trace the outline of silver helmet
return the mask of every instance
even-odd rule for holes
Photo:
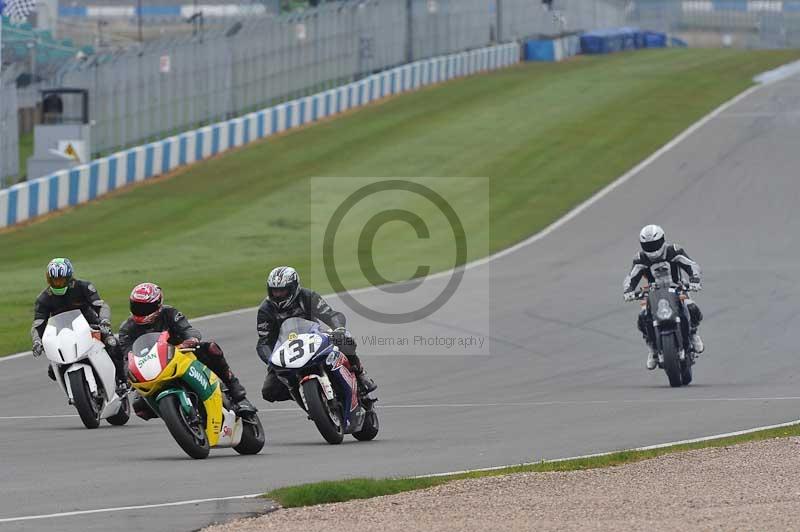
[[[270,273],[267,280],[268,298],[277,305],[279,309],[284,310],[290,307],[298,297],[300,290],[300,280],[295,268],[283,266],[273,269]]]
[[[647,225],[640,231],[640,244],[643,251],[649,259],[654,261],[663,258],[666,247],[664,230],[659,225]]]

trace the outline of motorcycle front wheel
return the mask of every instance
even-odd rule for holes
[[[164,421],[170,433],[182,449],[191,457],[197,459],[204,459],[209,455],[210,447],[204,428],[201,423],[191,421],[184,412],[177,395],[168,395],[159,401],[158,408],[160,416]]]
[[[339,444],[343,441],[344,435],[342,424],[337,412],[332,412],[317,380],[312,378],[302,384],[303,392],[308,410],[308,414],[314,422],[319,432],[328,443],[333,444]]]
[[[73,396],[73,402],[85,427],[89,429],[93,429],[98,427],[100,423],[100,413],[95,400],[92,396],[89,386],[84,377],[83,371],[74,371],[69,373],[70,388]]]
[[[681,363],[678,356],[678,345],[674,334],[669,334],[661,337],[662,343],[662,352],[664,361],[663,366],[668,378],[671,387],[680,387],[682,384],[682,372]]]

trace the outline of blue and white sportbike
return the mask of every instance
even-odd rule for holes
[[[307,413],[325,440],[332,445],[342,443],[345,434],[352,434],[358,441],[369,441],[376,437],[379,430],[379,421],[373,405],[378,399],[372,394],[359,394],[356,376],[351,369],[348,359],[332,342],[330,332],[318,323],[300,318],[290,318],[282,324],[274,352],[270,355],[269,364],[277,376],[288,388],[292,397]]]

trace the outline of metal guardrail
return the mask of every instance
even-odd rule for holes
[[[520,45],[513,43],[419,61],[366,77],[361,80],[232,119],[114,154],[69,170],[65,170],[0,191],[0,228],[14,225],[63,208],[84,203],[119,188],[167,173],[175,169],[282,132],[312,123],[383,98],[456,78],[506,67],[520,62]]]

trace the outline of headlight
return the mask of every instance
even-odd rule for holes
[[[672,317],[673,313],[672,309],[668,301],[664,299],[659,300],[656,315],[658,319],[663,321],[668,320]]]

